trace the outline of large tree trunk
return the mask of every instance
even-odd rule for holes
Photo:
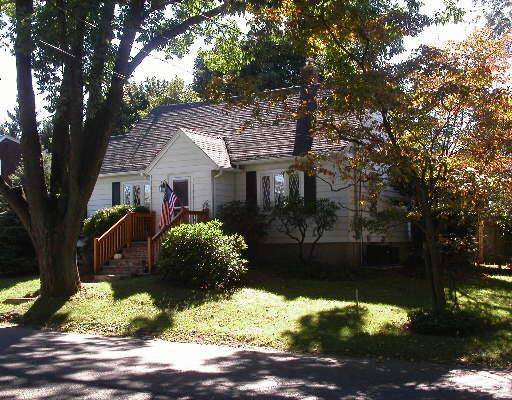
[[[51,297],[69,297],[76,293],[80,287],[80,281],[76,259],[76,243],[79,235],[80,225],[80,219],[75,217],[70,217],[63,219],[55,217],[49,217],[43,222],[34,224],[31,230],[31,234],[37,256],[40,273],[41,289],[41,295]]]
[[[434,312],[438,313],[444,310],[446,306],[446,300],[442,276],[441,253],[439,245],[439,235],[435,226],[435,224],[430,215],[426,215],[424,223],[424,236],[425,264],[427,275],[430,281],[432,296],[432,307]]]

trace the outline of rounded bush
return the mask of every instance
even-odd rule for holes
[[[206,289],[228,289],[240,284],[247,271],[247,260],[242,257],[241,253],[247,247],[243,237],[237,234],[229,235],[224,234],[221,221],[214,220],[205,223],[189,224],[184,224],[173,228],[167,233],[162,242],[162,247],[157,265],[166,280],[186,287]]]

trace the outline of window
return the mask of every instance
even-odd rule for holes
[[[120,182],[112,182],[112,206],[115,206],[121,204],[121,189]]]
[[[140,206],[141,204],[141,186],[139,185],[134,185],[133,188],[133,205],[136,206]]]
[[[289,197],[299,197],[301,192],[300,187],[300,177],[298,173],[292,173],[288,175],[289,185]]]
[[[132,204],[132,185],[128,184],[123,184],[123,204],[128,204],[126,205]]]
[[[295,172],[291,173],[280,171],[259,172],[259,179],[258,202],[263,209],[263,210],[268,211],[283,198],[291,196],[303,196],[303,182],[302,173]]]
[[[147,184],[145,184],[144,187],[144,205],[149,208],[150,208],[151,204],[150,205],[151,199],[151,186]]]
[[[123,189],[122,192],[122,196],[123,204],[138,206],[143,206],[150,207],[150,185],[146,185],[126,183],[122,185]],[[144,190],[144,193],[141,191]]]

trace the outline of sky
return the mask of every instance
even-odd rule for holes
[[[475,9],[472,4],[472,0],[461,0],[459,3],[466,12],[463,22],[456,24],[449,24],[441,26],[433,26],[427,29],[417,37],[407,39],[405,44],[408,50],[412,50],[421,44],[441,46],[452,40],[462,40],[477,27],[483,24],[482,19],[476,20],[480,14],[480,10]],[[193,77],[194,61],[203,41],[198,41],[192,47],[187,55],[181,59],[163,60],[163,56],[155,52],[154,57],[147,57],[135,72],[131,79],[135,81],[141,81],[146,77],[156,76],[161,79],[170,79],[177,76],[183,79],[188,83],[192,83]],[[8,49],[2,48],[0,52],[0,123],[7,119],[7,111],[14,109],[16,99],[16,77],[15,60]],[[441,8],[443,0],[425,0],[424,11],[430,14]],[[42,109],[42,101],[38,97],[38,110]]]

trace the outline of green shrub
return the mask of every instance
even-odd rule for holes
[[[37,262],[35,252],[30,238],[21,222],[13,212],[9,211],[0,212],[0,275],[17,275],[33,273],[37,272]]]
[[[473,336],[486,329],[489,325],[487,321],[470,312],[449,308],[437,314],[429,310],[419,309],[413,310],[408,313],[408,329],[413,332],[425,335],[443,336],[462,337]]]
[[[259,208],[243,202],[238,201],[234,201],[224,204],[218,208],[218,214],[219,218],[223,223],[223,230],[229,234],[239,234],[244,237],[248,246],[248,256],[254,259],[258,245],[259,245],[266,235],[269,224],[268,218],[260,212]]]
[[[236,234],[227,236],[222,229],[222,223],[217,220],[204,223],[190,224],[184,224],[173,228],[167,233],[162,242],[162,247],[157,266],[163,273],[164,279],[188,287],[206,289],[227,289],[239,285],[247,271],[247,261],[241,256],[241,252],[246,248],[246,244],[242,236]]]
[[[110,208],[101,209],[95,212],[91,217],[86,219],[84,223],[82,232],[90,242],[95,237],[99,237],[104,233],[120,219],[129,212],[149,212],[148,208],[140,206],[136,207],[130,205],[117,205]]]

